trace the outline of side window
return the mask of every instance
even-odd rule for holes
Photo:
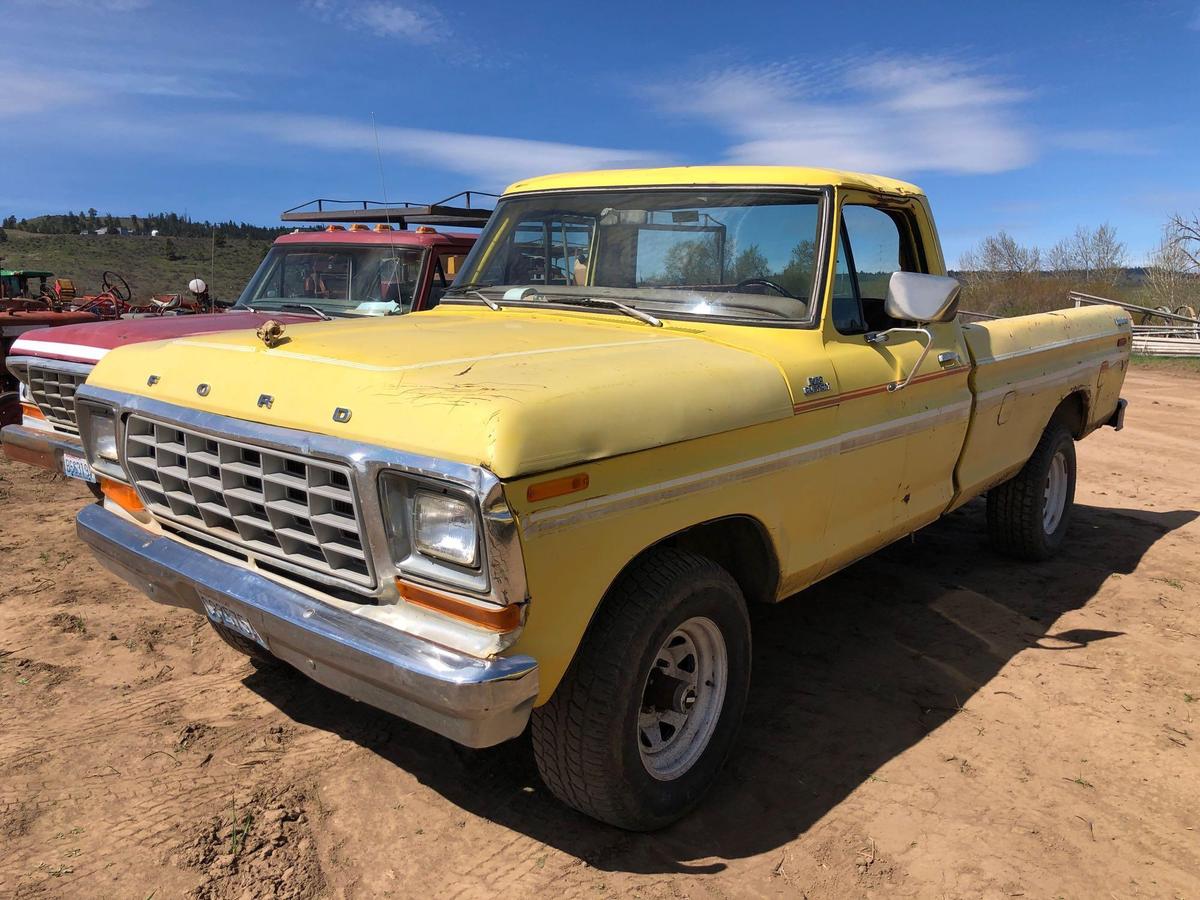
[[[433,269],[428,298],[423,308],[430,309],[437,305],[441,300],[444,294],[454,280],[466,257],[466,253],[456,252],[441,252],[434,255],[432,261]]]
[[[840,333],[855,334],[884,329],[895,324],[883,311],[891,275],[897,271],[917,271],[921,269],[915,253],[910,225],[902,213],[892,213],[873,206],[848,204],[842,208],[842,230],[837,274],[840,278],[844,269],[852,285],[852,293],[839,290],[835,279],[834,323]]]
[[[893,272],[902,270],[901,257],[901,238],[896,221],[885,212],[875,207],[848,204],[843,210],[845,226],[853,251],[855,270],[858,282],[860,295],[863,299],[885,300],[887,293],[888,283]]]
[[[441,268],[440,274],[444,276],[445,282],[444,287],[454,280],[467,254],[462,252],[456,253],[445,252],[438,255]],[[435,278],[439,273],[435,272]]]
[[[834,276],[832,300],[832,314],[835,327],[841,334],[860,334],[866,331],[855,277],[852,271],[853,262],[845,238],[844,226],[839,236],[836,265]]]

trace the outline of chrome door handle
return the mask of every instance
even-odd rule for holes
[[[937,358],[939,365],[946,368],[958,365],[960,361],[957,353],[952,351],[948,351],[939,354]]]

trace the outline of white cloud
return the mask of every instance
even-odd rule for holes
[[[416,0],[305,0],[304,6],[321,20],[336,23],[350,30],[364,30],[380,38],[396,38],[418,43],[432,43],[446,37],[447,25],[445,19],[436,9]]]
[[[662,107],[711,123],[734,139],[726,154],[731,163],[813,165],[889,173],[929,172],[994,173],[1021,167],[1033,159],[1036,145],[1027,129],[1017,121],[1010,108],[1026,95],[963,64],[946,59],[875,57],[830,68],[818,74],[793,66],[731,68],[690,82],[657,87],[652,93]]]
[[[483,187],[502,187],[523,177],[550,172],[615,167],[659,166],[669,161],[661,154],[648,151],[588,146],[530,139],[386,126],[379,126],[379,148],[386,154],[402,157],[409,162],[479,178]],[[255,114],[221,117],[223,123],[276,141],[326,150],[375,153],[375,131],[370,124],[332,117],[279,114]]]
[[[115,98],[134,96],[227,100],[240,98],[240,94],[205,78],[180,74],[130,71],[112,72],[61,69],[54,72],[43,72],[35,70],[13,71],[0,78],[0,108],[8,112],[28,114],[66,107],[89,105]]]
[[[90,99],[94,94],[94,90],[86,84],[75,83],[65,78],[38,74],[15,69],[0,77],[0,107],[6,114],[27,115],[74,104]]]

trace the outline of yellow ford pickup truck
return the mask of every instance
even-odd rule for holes
[[[530,730],[540,773],[558,798],[594,817],[630,829],[654,829],[682,815],[700,799],[730,751],[749,690],[751,637],[746,605],[784,599],[987,491],[990,534],[1014,559],[1043,560],[1062,544],[1070,523],[1076,475],[1074,443],[1104,424],[1121,428],[1131,323],[1120,309],[1096,306],[967,325],[957,318],[958,283],[948,277],[926,198],[916,186],[881,177],[791,167],[697,167],[567,174],[526,180],[509,188],[438,310],[389,322],[325,324],[203,335],[118,349],[104,357],[77,395],[80,430],[105,498],[79,515],[78,531],[102,562],[157,601],[199,610],[228,642],[263,661],[284,660],[316,681],[473,747],[489,746]]]

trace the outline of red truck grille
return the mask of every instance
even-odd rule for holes
[[[69,372],[43,366],[30,366],[28,371],[29,387],[32,398],[48,421],[58,430],[78,435],[75,401],[75,395],[78,388],[86,380],[87,374]]]

